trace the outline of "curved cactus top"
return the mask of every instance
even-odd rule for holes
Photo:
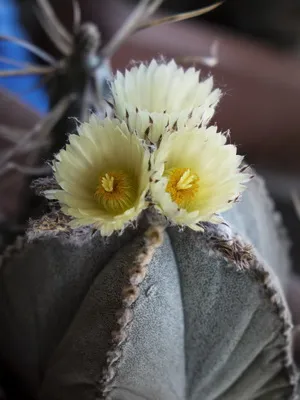
[[[0,356],[31,395],[43,399],[93,399],[98,398],[118,400],[152,399],[159,400],[286,400],[295,398],[297,375],[291,357],[291,320],[275,269],[267,265],[262,256],[270,262],[271,256],[262,239],[255,243],[255,238],[263,236],[259,213],[263,203],[256,203],[257,196],[245,197],[241,204],[224,216],[225,220],[231,220],[235,226],[207,224],[203,233],[159,225],[147,212],[140,221],[137,228],[129,228],[120,236],[114,235],[104,239],[90,228],[70,230],[66,224],[67,220],[59,211],[55,211],[32,224],[26,240],[18,242],[18,250],[25,245],[23,250],[13,255],[13,247],[6,252],[0,273]],[[271,217],[271,209],[267,206],[264,229],[271,230],[274,247],[282,245]],[[286,249],[282,247],[280,263],[288,264]],[[252,210],[252,214],[242,211],[243,204]],[[251,216],[252,230],[248,230],[247,219]],[[249,190],[258,190],[255,180]],[[251,242],[241,237],[239,231],[249,237]],[[259,255],[253,244],[259,248]]]

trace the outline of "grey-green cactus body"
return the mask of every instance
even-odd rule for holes
[[[291,318],[283,295],[284,278],[289,269],[286,239],[273,217],[273,210],[261,182],[255,178],[240,203],[223,217],[228,225],[207,225],[204,233],[197,233],[188,229],[181,231],[176,227],[157,228],[165,222],[148,212],[141,219],[136,228],[130,227],[120,236],[115,234],[105,239],[90,228],[71,230],[66,227],[68,219],[59,212],[54,212],[33,223],[25,241],[19,241],[16,255],[11,248],[2,263],[0,277],[0,354],[5,363],[34,398],[49,399],[93,399],[98,398],[118,400],[150,399],[155,400],[286,400],[296,398],[298,376],[291,357]]]

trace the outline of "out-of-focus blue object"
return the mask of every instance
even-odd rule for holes
[[[45,113],[48,109],[48,97],[46,91],[42,88],[37,88],[40,81],[38,77],[30,75],[31,76],[11,77],[0,78],[0,86],[14,93],[21,98],[23,102],[31,106],[41,113]],[[29,40],[27,35],[20,22],[18,6],[16,0],[0,0],[0,34],[18,37],[24,40]],[[7,41],[0,41],[0,56],[12,59],[17,61],[21,61],[31,63],[37,63],[37,62],[28,50]],[[0,70],[7,69],[14,69],[17,67],[13,67],[5,63],[0,62]]]

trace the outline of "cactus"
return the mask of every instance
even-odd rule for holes
[[[204,233],[168,226],[165,220],[149,209],[140,217],[136,227],[127,227],[123,234],[103,238],[91,228],[69,229],[68,220],[53,203],[51,212],[31,224],[26,236],[8,249],[3,257],[0,280],[0,357],[29,395],[43,399],[92,399],[219,400],[284,400],[296,398],[298,376],[291,357],[291,320],[283,292],[284,280],[289,271],[288,244],[278,216],[274,218],[273,207],[260,179],[256,177],[250,184],[240,203],[223,215],[225,223],[220,225],[206,224]]]
[[[287,238],[260,179],[255,177],[240,203],[220,217],[218,213],[231,207],[239,198],[248,177],[234,146],[225,147],[226,138],[214,128],[206,127],[220,95],[218,90],[212,91],[212,79],[200,84],[196,70],[188,70],[180,91],[175,84],[159,85],[170,72],[176,82],[182,82],[183,72],[172,62],[162,67],[163,73],[153,74],[160,66],[153,61],[147,75],[145,66],[117,77],[112,90],[114,101],[111,105],[117,119],[100,122],[94,117],[79,129],[79,134],[70,136],[70,145],[57,156],[53,164],[54,178],[39,179],[34,185],[38,195],[45,192],[50,200],[48,213],[30,223],[27,233],[4,251],[0,261],[0,357],[5,371],[15,377],[16,387],[22,387],[25,396],[47,400],[59,399],[166,400],[289,400],[297,397],[298,376],[291,355],[292,324],[284,293],[289,267]],[[145,97],[149,88],[148,105],[137,104],[133,89]],[[181,95],[177,101],[160,105],[163,98],[170,99],[177,90]],[[158,95],[158,109],[153,111],[154,93]],[[70,228],[71,215],[74,220],[80,227]],[[151,2],[153,11],[160,1]],[[190,149],[181,149],[191,142]],[[216,174],[216,165],[222,173]]]

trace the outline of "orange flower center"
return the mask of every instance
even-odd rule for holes
[[[168,183],[166,189],[166,191],[170,194],[172,199],[179,207],[183,208],[187,208],[189,204],[193,201],[196,195],[199,188],[199,178],[197,174],[192,172],[189,168],[173,168],[166,171],[166,175],[168,179]]]
[[[96,189],[95,193],[95,197],[98,203],[101,207],[110,214],[114,215],[118,215],[123,213],[127,210],[131,208],[134,204],[137,194],[137,187],[136,180],[131,176],[129,174],[122,171],[112,171],[104,174],[99,177],[99,183]]]

